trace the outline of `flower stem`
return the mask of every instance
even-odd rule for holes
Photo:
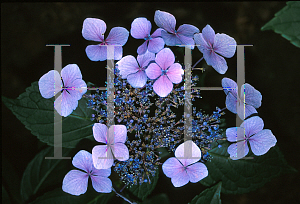
[[[197,64],[203,59],[203,57],[199,59],[192,67],[193,70]]]
[[[125,197],[120,194],[113,188],[111,189],[115,192],[118,197],[120,197],[127,202],[131,204],[136,204],[138,203],[132,202]]]

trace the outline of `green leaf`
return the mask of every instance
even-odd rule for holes
[[[132,186],[128,188],[130,192],[131,192],[136,196],[142,200],[144,200],[154,189],[158,180],[159,176],[159,171],[157,170],[154,177],[152,177],[151,175],[149,176],[151,181],[150,185],[149,182],[145,182],[140,185],[139,184],[135,185]]]
[[[221,204],[221,199],[220,197],[222,182],[219,182],[218,184],[212,187],[205,190],[198,195],[194,197],[190,204]]]
[[[8,107],[33,135],[37,136],[39,140],[49,145],[53,146],[54,142],[54,97],[50,99],[46,99],[42,97],[39,91],[38,82],[33,82],[31,86],[27,88],[25,93],[23,93],[16,99],[9,99],[5,97],[2,97],[4,104]],[[79,101],[77,109],[72,112],[72,114],[67,117],[62,117],[62,146],[69,148],[74,148],[79,141],[84,138],[93,139],[92,128],[94,123],[90,119],[91,115],[94,111],[87,108],[87,98],[83,98]]]
[[[24,172],[21,184],[21,194],[24,202],[33,199],[40,194],[44,193],[50,189],[54,189],[58,187],[58,186],[62,186],[62,182],[64,177],[71,168],[71,159],[45,159],[45,157],[53,157],[54,153],[54,147],[48,147],[37,154],[33,160],[29,163]],[[63,156],[73,156],[70,151],[75,151],[70,149],[63,149]]]
[[[59,204],[106,204],[109,200],[112,197],[113,193],[105,194],[107,193],[99,193],[95,191],[92,187],[93,186],[89,186],[87,191],[86,193],[79,196],[70,195],[70,194],[63,192],[61,188],[56,189],[52,191],[46,193],[42,196],[36,199],[35,201],[31,202],[31,204],[54,204],[52,203]]]
[[[158,194],[160,195],[156,195],[150,198],[148,198],[141,204],[169,204],[170,202],[167,195],[165,194]]]
[[[275,30],[273,31],[279,34],[280,34],[294,45],[298,47],[300,47],[300,2],[298,1],[289,1],[291,2],[287,2],[287,6],[286,6],[278,12],[276,13],[274,18],[261,28],[262,31],[269,30]]]
[[[226,141],[219,142],[223,146],[220,148],[217,147],[217,144],[213,144],[212,148],[209,152],[213,157],[209,163],[209,161],[205,163],[208,169],[208,176],[199,182],[205,185],[210,186],[217,183],[217,182],[222,181],[222,193],[231,194],[240,194],[249,192],[261,187],[262,186],[273,178],[278,176],[283,173],[288,173],[296,171],[287,164],[283,156],[279,150],[277,146],[271,148],[265,155],[259,156],[255,156],[252,152],[248,154],[246,159],[233,160],[229,158],[229,154],[227,153],[227,149],[230,143]],[[248,158],[253,157],[254,159]]]

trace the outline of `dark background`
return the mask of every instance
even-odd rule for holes
[[[193,3],[102,3],[1,3],[1,81],[2,95],[9,98],[17,98],[33,81],[38,81],[41,76],[53,68],[54,60],[53,47],[46,47],[46,44],[70,44],[70,47],[63,47],[63,67],[68,64],[75,63],[80,67],[84,80],[103,86],[106,73],[104,68],[107,62],[90,62],[85,53],[85,47],[93,43],[85,40],[81,34],[82,24],[85,18],[90,17],[99,18],[105,21],[107,26],[105,38],[112,27],[121,26],[130,31],[130,27],[133,20],[138,17],[145,17],[152,22],[152,33],[157,27],[154,22],[154,16],[155,10],[166,11],[174,15],[177,21],[176,28],[182,24],[193,24],[201,30],[206,24],[210,24],[217,33],[225,33],[235,38],[238,44],[251,44],[255,46],[245,48],[245,70],[246,82],[252,85],[263,94],[262,106],[258,110],[259,116],[263,118],[266,129],[271,129],[277,140],[277,144],[283,153],[288,163],[299,171],[299,149],[300,141],[298,132],[300,111],[299,87],[300,50],[278,34],[271,31],[262,32],[260,28],[273,18],[274,14],[285,6],[285,2]],[[41,144],[12,113],[9,109],[2,104],[2,167],[4,171],[16,172],[17,177],[12,178],[10,184],[13,188],[18,189],[22,175],[27,165],[38,152],[38,148]],[[241,195],[221,195],[222,203],[234,204],[271,203],[299,203],[299,173],[283,175],[274,179],[256,191]],[[150,196],[161,193],[167,193],[171,203],[188,203],[206,187],[199,184],[189,184],[181,188],[174,188],[169,178],[165,177],[161,171],[161,176],[155,189]],[[221,86],[221,80],[224,76],[236,80],[236,55],[227,61],[229,68],[225,75],[221,75],[203,62],[196,67],[207,67],[203,84],[207,86]],[[203,99],[196,101],[208,111],[214,110],[214,106],[225,107],[225,94],[221,91],[202,91]],[[136,56],[136,49],[143,41],[134,39],[129,35],[129,40],[123,48],[123,56],[130,54]],[[226,111],[226,117],[232,118],[226,122],[229,127],[234,125],[234,114]],[[202,55],[196,48],[192,55],[194,64]],[[122,202],[119,198],[115,198],[113,202],[117,203]],[[9,179],[9,174],[1,176]]]

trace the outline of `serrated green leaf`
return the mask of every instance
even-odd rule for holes
[[[49,145],[53,146],[54,142],[54,97],[50,99],[46,99],[41,96],[38,86],[38,82],[33,82],[31,86],[26,89],[26,92],[22,93],[17,99],[9,99],[5,97],[1,97],[4,103],[16,116],[25,126],[34,135],[41,141]],[[87,99],[83,98],[79,101],[77,109],[72,112],[72,114],[67,117],[62,117],[62,146],[69,148],[74,148],[79,141],[84,138],[93,139],[92,127],[94,123],[90,119],[93,110],[87,108]]]
[[[279,34],[280,34],[294,45],[298,47],[300,47],[300,2],[298,1],[289,1],[291,2],[287,2],[287,7],[286,5],[283,9],[276,13],[274,18],[261,28],[262,31],[269,30],[275,30],[273,31]]]
[[[213,185],[218,182],[222,180],[222,193],[231,194],[240,194],[249,192],[261,187],[262,186],[273,178],[278,176],[283,173],[287,173],[296,171],[288,165],[283,156],[279,150],[277,146],[273,147],[264,155],[260,156],[255,156],[252,152],[247,155],[248,159],[233,160],[229,158],[229,154],[227,153],[227,149],[230,143],[226,141],[223,141],[221,149],[216,146],[218,145],[213,145],[213,148],[209,152],[213,157],[210,162],[206,162],[205,164],[207,167],[209,173],[207,177],[200,181],[203,184],[209,186]]]
[[[129,191],[133,193],[133,194],[142,200],[144,200],[154,189],[158,180],[159,176],[159,171],[156,171],[155,175],[154,177],[150,176],[149,176],[151,181],[150,185],[149,182],[145,182],[140,185],[139,184],[135,185],[132,186],[128,188]]]
[[[70,170],[69,168],[71,163],[71,159],[45,159],[45,157],[53,157],[54,153],[54,147],[48,147],[43,150],[35,156],[33,160],[29,163],[25,170],[21,183],[21,193],[23,201],[27,201],[35,197],[40,193],[44,193],[48,189],[55,188],[62,185],[62,182],[65,175]],[[75,151],[70,149],[63,149],[63,156],[73,156],[70,151]]]
[[[70,194],[63,192],[61,188],[59,188],[52,191],[48,192],[42,196],[36,199],[35,201],[31,202],[31,204],[82,204],[106,204],[111,197],[112,197],[113,193],[105,194],[107,193],[99,193],[94,190],[95,189],[88,188],[87,192],[86,193],[79,196],[70,195]]]
[[[221,204],[221,200],[220,196],[221,190],[222,182],[219,182],[218,184],[212,187],[207,189],[200,193],[200,195],[195,196],[192,200],[190,204]]]

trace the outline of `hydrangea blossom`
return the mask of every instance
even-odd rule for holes
[[[57,70],[52,70],[45,74],[40,78],[38,83],[40,92],[42,96],[47,99],[54,97],[59,91],[62,94],[54,101],[54,106],[57,112],[62,116],[66,117],[72,113],[72,111],[76,109],[78,105],[78,100],[80,100],[83,94],[85,94],[87,90],[87,84],[82,80],[82,76],[81,72],[79,68],[76,64],[69,64],[63,68],[61,72],[61,77]]]
[[[167,12],[156,10],[154,20],[157,26],[164,29],[164,30],[161,31],[161,35],[164,40],[166,45],[172,46],[181,45],[191,45],[191,49],[194,49],[194,45],[195,43],[193,37],[195,33],[199,33],[199,29],[196,27],[192,25],[186,24],[179,26],[178,30],[175,30],[176,22],[176,21],[175,17],[171,14]]]
[[[228,67],[226,61],[223,57],[230,58],[235,54],[236,48],[236,41],[231,37],[225,34],[218,34],[220,33],[215,34],[215,32],[210,25],[207,25],[203,28],[202,33],[198,33],[194,35],[194,39],[197,47],[203,54],[204,59],[206,60],[207,64],[213,67],[218,73],[223,74],[227,71]]]
[[[248,154],[249,150],[247,143],[247,140],[250,144],[250,146],[253,153],[258,156],[262,155],[268,152],[271,147],[275,146],[276,142],[277,142],[276,138],[269,129],[263,129],[264,124],[262,119],[258,116],[254,116],[246,120],[242,123],[240,127],[236,127],[228,128],[226,131],[227,140],[231,142],[237,142],[230,145],[227,150],[230,155],[231,159],[236,160],[242,158]]]
[[[107,59],[107,46],[104,45],[116,45],[114,48],[114,59],[119,61],[122,57],[122,46],[127,42],[129,34],[128,30],[122,27],[116,27],[112,28],[107,38],[104,41],[104,34],[106,30],[106,25],[104,21],[99,19],[93,18],[86,18],[83,23],[82,34],[83,37],[87,40],[95,41],[97,42],[101,42],[100,44],[96,45],[91,45],[87,46],[86,51],[85,49],[87,55],[90,60],[95,61],[103,61]]]
[[[137,39],[144,39],[145,41],[142,45],[138,47],[137,51],[138,55],[140,55],[144,54],[147,50],[147,48],[149,52],[156,53],[163,49],[165,44],[164,40],[161,37],[161,31],[164,29],[159,28],[151,35],[150,36],[151,26],[152,26],[150,21],[145,18],[140,17],[142,18],[137,18],[132,22],[131,26],[131,30],[130,32],[132,36],[133,37]]]
[[[108,177],[111,173],[111,169],[103,169],[97,170],[93,165],[92,154],[84,150],[81,150],[74,156],[72,162],[73,166],[81,170],[72,170],[68,172],[65,176],[63,180],[62,190],[70,194],[78,196],[78,195],[83,194],[87,191],[88,181],[89,176],[92,181],[92,185],[94,189],[98,192],[105,193],[110,193],[112,190],[112,182]]]
[[[120,61],[117,62],[118,69],[120,70],[120,73],[123,79],[127,78],[128,81],[131,86],[135,88],[141,88],[146,85],[147,77],[145,70],[146,68],[150,62],[151,61],[155,59],[155,54],[151,52],[147,51],[146,52],[146,53],[142,55],[137,55],[137,60],[132,56],[131,55],[123,57]]]
[[[180,187],[186,184],[190,181],[190,182],[195,183],[206,177],[208,175],[208,171],[206,167],[203,163],[198,162],[201,157],[201,152],[198,146],[193,142],[193,141],[189,140],[178,146],[175,152],[175,157],[172,157],[165,161],[162,166],[162,169],[165,175],[171,179],[172,184],[176,187]],[[189,155],[189,151],[191,151],[191,155]]]
[[[109,168],[113,165],[114,157],[120,161],[126,161],[129,157],[129,153],[128,149],[124,143],[125,143],[127,136],[127,130],[125,125],[112,125],[108,130],[106,125],[99,123],[95,123],[93,127],[93,134],[96,141],[107,144],[105,145],[98,145],[93,148],[92,153],[93,163],[96,169],[105,169]]]
[[[222,86],[226,95],[226,106],[228,110],[236,114],[243,120],[252,114],[257,113],[256,108],[259,108],[261,105],[262,97],[261,93],[252,86],[250,84],[246,83],[243,85],[240,94],[240,98],[238,95],[238,88],[236,82],[226,77],[222,79]]]
[[[151,63],[146,70],[146,72],[147,76],[151,79],[158,79],[153,83],[153,88],[156,94],[157,94],[161,97],[165,97],[172,91],[173,87],[173,83],[177,84],[181,82],[182,80],[182,76],[184,72],[180,64],[178,63],[174,63],[175,61],[175,57],[172,51],[168,48],[165,48],[162,50],[156,55],[155,60],[156,63]]]

